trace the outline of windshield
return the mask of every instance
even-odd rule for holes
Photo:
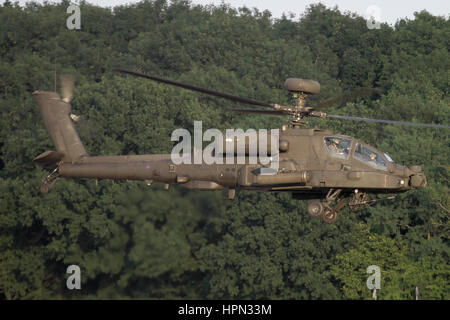
[[[366,164],[376,169],[383,170],[387,170],[387,165],[381,154],[358,143],[356,146],[354,154],[354,158],[365,163]]]
[[[328,150],[331,156],[336,158],[347,159],[350,151],[352,141],[353,140],[336,137],[325,137],[324,139]]]
[[[394,162],[390,156],[386,153],[384,153],[385,156],[388,161],[392,163]]]

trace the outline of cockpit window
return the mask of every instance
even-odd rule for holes
[[[353,140],[336,137],[325,137],[325,143],[329,152],[331,156],[336,158],[347,159],[350,151],[352,141]]]
[[[388,161],[392,163],[394,162],[390,156],[386,153],[384,153],[385,156]]]
[[[387,166],[386,162],[380,154],[366,147],[365,147],[358,143],[356,146],[354,154],[354,158],[361,161],[370,166],[376,169],[383,170],[387,170]]]

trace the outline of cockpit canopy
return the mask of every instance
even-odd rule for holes
[[[375,169],[382,170],[387,170],[387,163],[389,162],[393,163],[393,161],[388,154],[380,152],[373,148],[356,141],[352,157],[357,160]],[[324,140],[325,144],[330,155],[332,157],[340,159],[349,159],[350,154],[352,150],[353,139],[349,137],[332,136],[330,137],[325,137]]]
[[[358,160],[361,161],[375,169],[382,170],[387,170],[387,164],[381,153],[378,153],[378,152],[360,144],[361,143],[357,143],[356,146],[353,157]]]
[[[332,157],[337,158],[344,159],[348,159],[349,154],[351,149],[352,141],[353,140],[345,138],[337,137],[325,137],[325,143],[329,152]]]

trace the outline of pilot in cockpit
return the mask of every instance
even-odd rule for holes
[[[351,144],[351,140],[347,139],[340,138],[334,137],[326,137],[325,140],[326,145],[328,150],[329,151],[331,156],[334,157],[338,158],[345,159],[347,158],[350,150]]]
[[[334,138],[330,147],[331,147],[331,151],[335,153],[336,154],[344,154],[344,150],[342,146],[340,144],[340,140],[336,138]]]

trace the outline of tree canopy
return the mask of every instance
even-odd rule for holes
[[[368,29],[363,17],[319,4],[311,5],[300,18],[273,18],[269,11],[218,5],[194,5],[187,1],[146,0],[135,4],[105,8],[81,1],[81,30],[69,30],[66,26],[68,0],[58,3],[28,3],[24,6],[6,1],[0,8],[0,299],[116,299],[139,298],[164,299],[371,299],[371,291],[366,288],[367,267],[375,264],[381,268],[380,299],[414,299],[416,285],[425,299],[450,299],[449,238],[450,234],[449,175],[450,130],[314,119],[310,125],[353,136],[389,153],[398,164],[421,164],[429,182],[427,188],[402,194],[392,201],[382,202],[360,212],[345,211],[337,222],[330,226],[307,216],[305,202],[292,199],[288,193],[239,192],[234,201],[225,200],[221,192],[189,191],[136,182],[76,180],[59,180],[49,194],[42,196],[39,191],[41,178],[49,173],[31,162],[36,155],[54,148],[31,94],[34,90],[60,90],[53,76],[70,73],[77,79],[72,108],[83,119],[76,127],[90,155],[121,155],[171,152],[170,133],[177,128],[192,129],[194,121],[202,119],[204,128],[276,128],[286,122],[283,118],[256,116],[244,117],[225,111],[230,102],[140,79],[120,76],[111,70],[116,67],[133,69],[266,102],[288,103],[290,99],[282,84],[288,76],[319,80],[322,91],[315,101],[322,101],[359,86],[382,88],[383,92],[377,99],[352,102],[332,112],[353,116],[444,124],[450,124],[450,20],[424,11],[416,13],[414,20],[401,19],[392,27],[382,23],[380,29]],[[73,263],[81,267],[82,290],[66,289],[67,267]]]

